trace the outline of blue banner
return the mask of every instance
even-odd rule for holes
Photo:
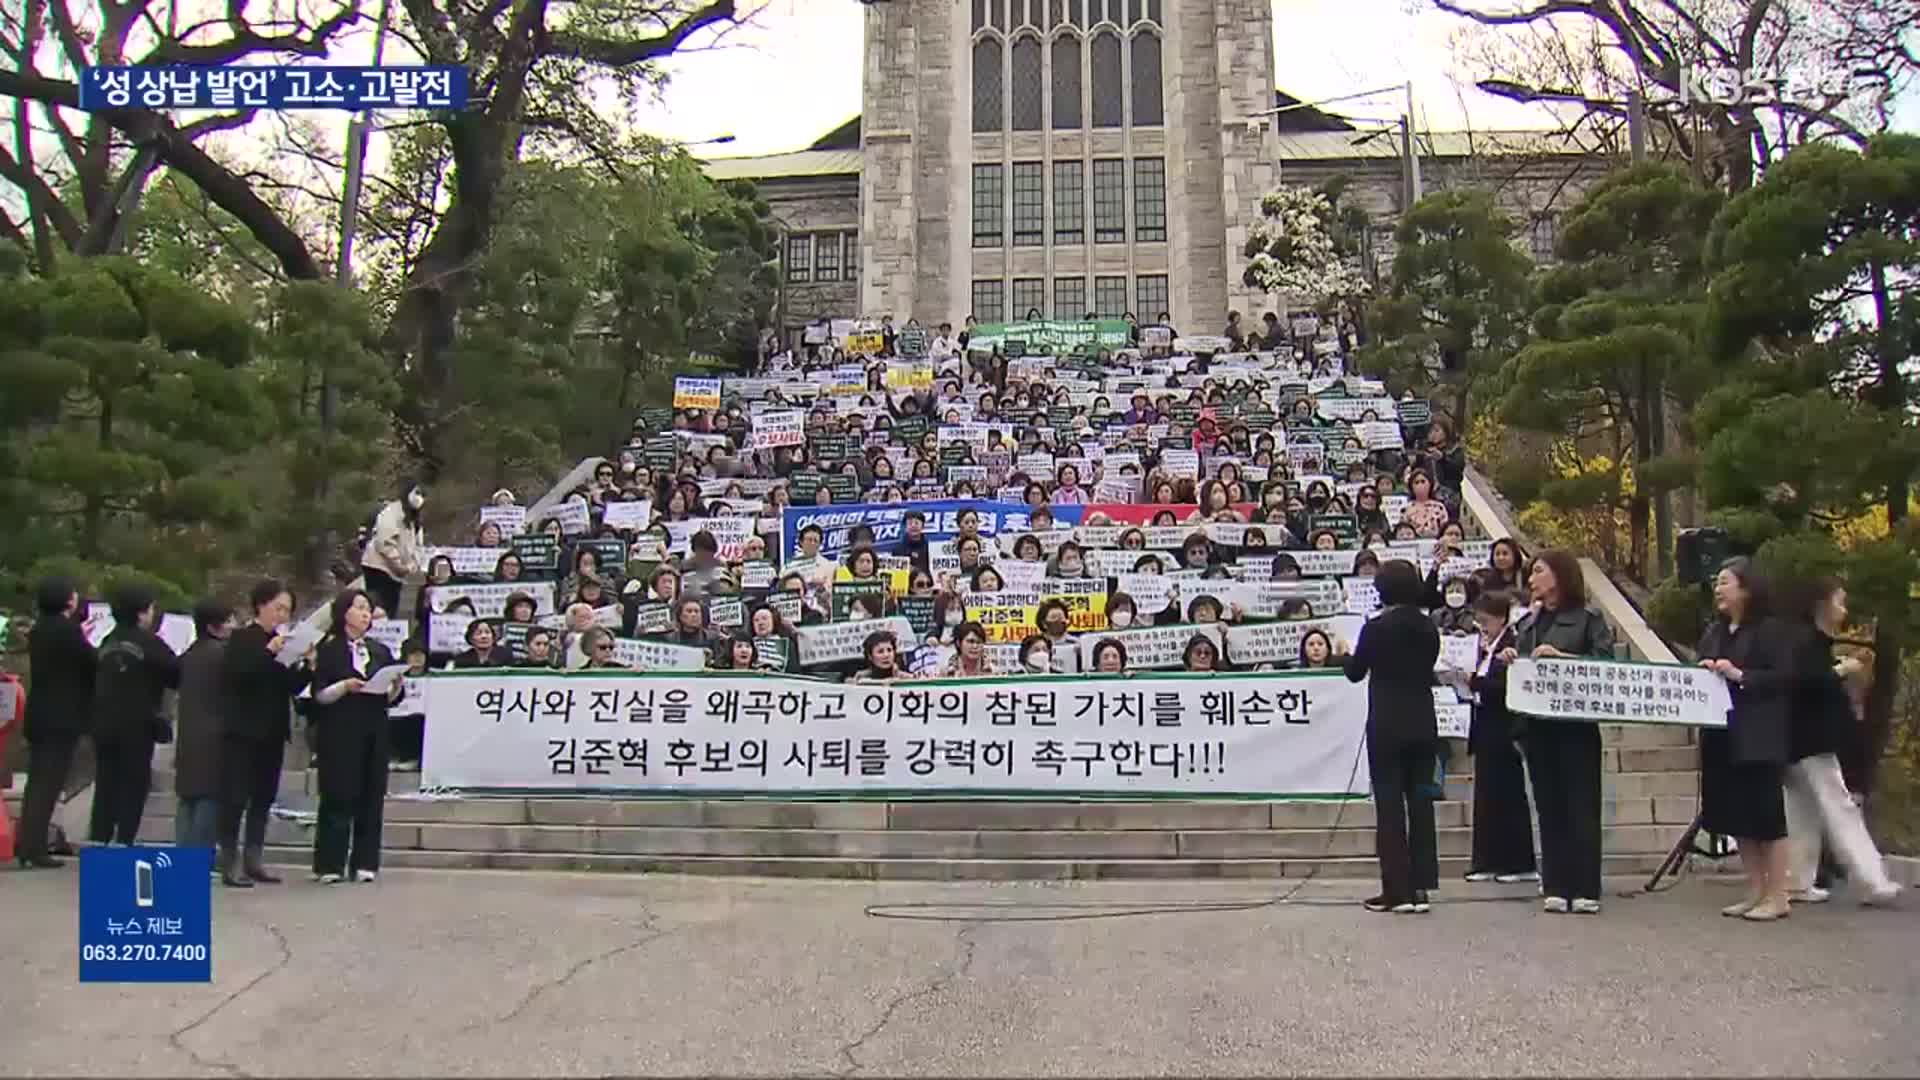
[[[782,512],[782,560],[790,560],[799,554],[799,532],[808,525],[818,525],[824,532],[821,555],[840,560],[852,546],[849,536],[854,527],[865,524],[873,529],[875,551],[899,552],[905,539],[905,515],[916,511],[926,516],[924,536],[930,541],[951,539],[959,534],[959,514],[966,509],[979,513],[979,534],[986,536],[1031,529],[1030,509],[1023,504],[967,499],[827,506],[789,507]],[[1080,523],[1082,506],[1051,506],[1056,524],[1068,527]]]
[[[82,982],[211,982],[211,926],[210,875],[213,853],[207,848],[135,848],[91,847],[81,852],[79,879],[79,977]]]
[[[357,67],[309,65],[293,66],[236,65],[232,66],[174,65],[154,66],[83,67],[79,93],[80,109],[91,111],[123,109],[212,109],[333,110],[408,109],[455,110],[465,108],[469,90],[467,69],[456,66],[403,66]]]

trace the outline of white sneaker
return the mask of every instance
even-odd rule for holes
[[[1572,900],[1570,907],[1571,912],[1575,914],[1583,914],[1598,915],[1601,910],[1601,904],[1597,899],[1581,898]]]
[[[324,885],[332,885],[341,883],[344,880],[342,875],[334,873],[318,874],[314,880],[318,883]]]
[[[1792,903],[1803,904],[1815,904],[1827,902],[1831,896],[1830,890],[1816,886],[1810,886],[1804,889],[1795,890],[1789,893],[1789,899]]]
[[[1505,884],[1541,881],[1538,873],[1534,871],[1500,874],[1495,876],[1494,881]]]
[[[1888,882],[1870,891],[1860,900],[1863,906],[1877,907],[1890,906],[1903,893],[1903,886],[1896,882]]]
[[[1563,897],[1546,897],[1543,902],[1543,910],[1548,913],[1560,914],[1569,912],[1570,906],[1568,899]]]
[[[376,881],[377,877],[375,871],[365,870],[360,870],[355,872],[355,881],[358,883],[372,883]]]
[[[1497,876],[1493,872],[1478,871],[1467,873],[1464,877],[1465,881],[1473,883],[1482,883],[1496,880]]]

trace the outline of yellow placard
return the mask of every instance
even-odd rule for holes
[[[877,355],[884,350],[884,335],[877,333],[858,333],[848,335],[846,339],[846,351],[852,355]]]
[[[885,386],[890,390],[908,390],[923,391],[931,388],[933,384],[934,372],[931,364],[889,364],[885,372]]]
[[[1037,632],[1037,607],[1019,606],[976,606],[969,604],[966,609],[969,619],[980,623],[989,643],[1009,643],[1018,644]]]

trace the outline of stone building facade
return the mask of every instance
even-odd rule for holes
[[[1272,0],[889,0],[867,7],[862,114],[802,151],[708,162],[711,175],[757,181],[785,238],[781,323],[790,330],[820,317],[887,314],[930,322],[1019,318],[1034,309],[1049,317],[1170,313],[1174,326],[1213,333],[1229,309],[1264,312],[1279,301],[1242,283],[1243,251],[1262,196],[1283,183],[1311,186],[1345,176],[1349,196],[1378,222],[1373,257],[1383,267],[1390,257],[1391,224],[1413,190],[1398,131],[1365,128],[1299,103],[1274,87]],[[1553,215],[1608,164],[1537,134],[1422,132],[1414,144],[1424,190],[1463,185],[1488,186],[1522,226],[1517,241],[1544,255],[1551,247]]]

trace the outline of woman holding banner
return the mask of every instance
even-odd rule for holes
[[[1550,913],[1598,914],[1600,910],[1602,847],[1601,733],[1594,722],[1515,715],[1533,788],[1539,820],[1543,909]],[[1614,634],[1603,616],[1587,607],[1582,572],[1573,557],[1564,551],[1547,550],[1534,557],[1527,579],[1536,607],[1515,625],[1512,644],[1498,653],[1507,664],[1518,658],[1614,658]]]

